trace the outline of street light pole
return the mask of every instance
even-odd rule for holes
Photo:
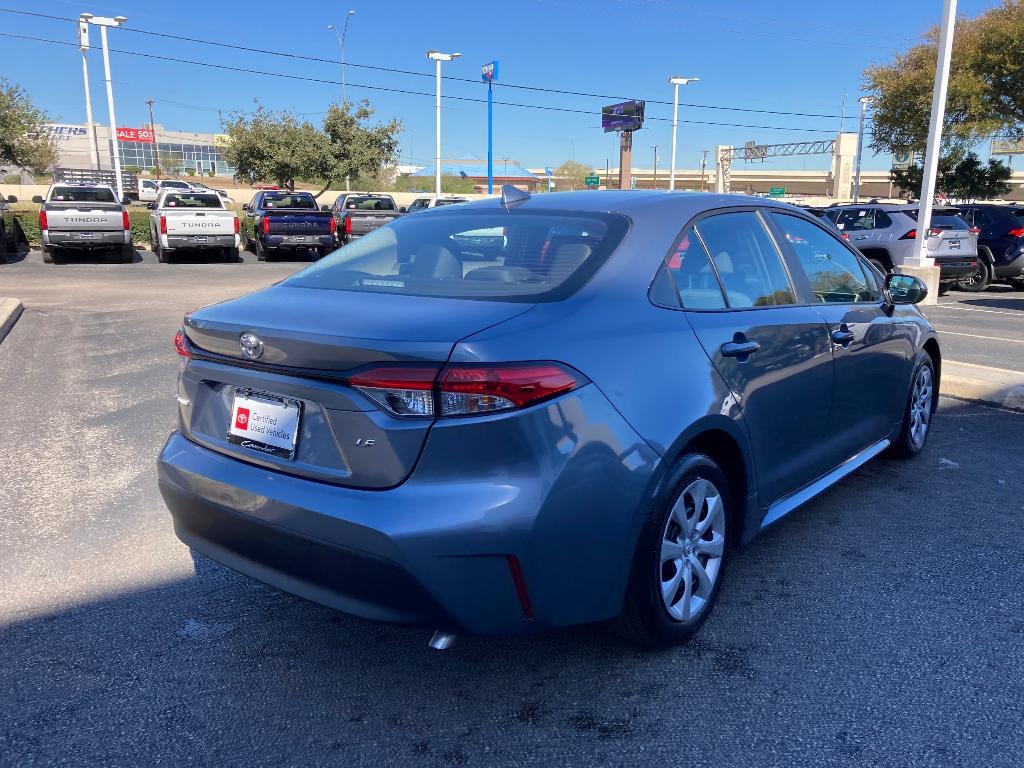
[[[657,190],[657,181],[658,145],[653,145],[652,147],[654,156],[653,173],[653,188]]]
[[[436,69],[436,96],[435,100],[436,126],[435,169],[435,195],[440,196],[442,175],[441,167],[441,61],[450,61],[461,56],[461,53],[443,53],[432,49],[426,52],[427,58],[435,61]]]
[[[92,114],[87,59],[87,52],[90,47],[89,42],[88,19],[92,18],[92,14],[84,13],[80,15],[78,35],[79,45],[82,55],[82,60],[86,114],[86,126],[90,144],[90,164],[98,171],[100,160]]]
[[[700,78],[694,77],[686,78],[688,77],[672,76],[667,81],[674,86],[672,141],[671,156],[669,190],[674,192],[675,186],[676,157],[677,145],[678,115],[679,89],[680,85],[686,85],[692,82],[697,82]]]
[[[150,121],[150,126],[153,143],[154,163],[157,174],[157,178],[161,179],[161,172],[159,160],[158,144],[155,129],[153,110],[154,99],[149,98],[144,101],[148,105]]]
[[[868,105],[873,102],[873,97],[862,97],[859,99],[860,107],[860,118],[858,134],[857,154],[856,158],[853,197],[853,203],[859,202],[859,197],[863,143],[866,110]]]
[[[80,14],[80,20],[100,27],[102,49],[110,126],[110,137],[112,154],[118,198],[123,199],[124,193],[115,114],[106,31],[107,27],[119,27],[128,20],[123,16],[112,17],[99,17],[86,13]]]
[[[488,194],[493,194],[493,82],[498,76],[499,63],[495,60],[483,65],[481,72],[482,80],[486,82],[488,87],[487,100],[487,173],[488,181],[487,186]]]

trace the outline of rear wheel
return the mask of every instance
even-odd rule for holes
[[[42,258],[45,263],[50,264],[54,264],[54,253],[52,248],[44,245],[41,250],[42,250]]]
[[[875,258],[869,259],[869,261],[883,276],[887,276],[891,270],[883,262]]]
[[[891,456],[902,459],[911,458],[921,453],[926,442],[935,408],[935,380],[934,367],[928,354],[923,354],[914,370],[900,434],[889,450]]]
[[[957,281],[956,285],[961,290],[969,292],[983,292],[989,287],[992,277],[992,270],[986,259],[979,256],[977,270],[971,275]]]
[[[120,261],[123,263],[133,263],[135,258],[135,250],[134,245],[129,243],[122,246],[120,250]]]
[[[666,647],[684,642],[696,632],[707,617],[720,588],[727,556],[731,505],[726,478],[716,463],[705,454],[686,454],[675,464],[661,492],[652,505],[638,542],[622,614],[612,622],[612,628],[627,639],[647,647]]]
[[[257,260],[263,262],[268,260],[268,253],[261,240],[258,237],[254,239],[255,253]]]
[[[239,252],[238,248],[230,247],[223,249],[222,258],[227,263],[236,263],[240,261]]]

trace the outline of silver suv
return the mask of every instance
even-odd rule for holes
[[[914,205],[865,204],[861,205],[847,205],[826,209],[826,214],[844,234],[849,241],[884,274],[895,271],[915,255],[916,239],[918,235],[918,207]],[[946,287],[957,280],[973,274],[977,267],[977,233],[960,215],[958,209],[935,207],[928,232],[928,252],[940,269],[940,284]]]

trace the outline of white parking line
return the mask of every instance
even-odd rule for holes
[[[952,335],[983,339],[991,340],[1014,343],[1024,343],[1024,340],[1020,339],[1012,339],[1000,337],[994,337],[975,334],[956,332],[943,330],[939,329],[939,335]]]
[[[1013,315],[1020,316],[1020,312],[1015,310],[1010,311],[974,308],[964,307],[951,304],[939,304],[938,307],[965,311],[981,312],[999,314]]]

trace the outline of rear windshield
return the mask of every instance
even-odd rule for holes
[[[117,203],[115,195],[108,187],[84,187],[58,186],[53,189],[49,200],[59,202],[79,202],[112,203]]]
[[[349,197],[345,202],[344,207],[349,210],[386,211],[390,211],[397,210],[394,202],[390,197],[372,196],[362,196],[360,197]]]
[[[463,199],[438,199],[435,203],[434,207],[438,207],[448,205],[466,202],[469,200]]]
[[[179,189],[188,189],[191,187],[188,183],[177,181],[164,181],[160,183],[162,188]]]
[[[164,207],[201,208],[214,208],[218,209],[222,208],[222,204],[218,195],[214,193],[173,193],[166,196],[164,202]]]
[[[564,298],[583,285],[615,250],[628,228],[628,220],[620,215],[572,212],[534,212],[479,210],[452,211],[434,216],[403,217],[341,249],[285,281],[286,285],[333,290],[517,302],[551,301]]]
[[[268,208],[283,209],[316,210],[318,209],[317,203],[311,194],[307,193],[302,194],[279,192],[272,192],[264,195],[263,202],[263,207]]]
[[[942,211],[944,212],[933,212],[930,227],[938,229],[961,230],[970,229],[970,225],[956,213]],[[916,209],[902,211],[917,222],[919,211]]]

